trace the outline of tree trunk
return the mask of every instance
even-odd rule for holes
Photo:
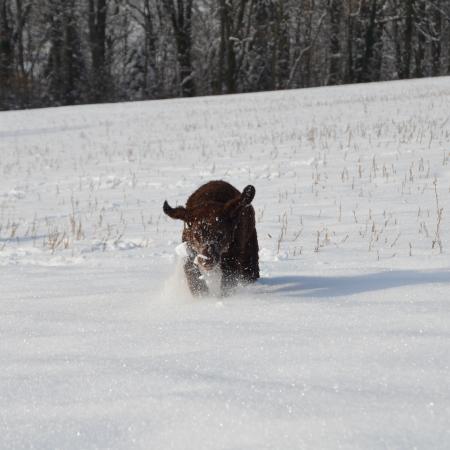
[[[14,55],[13,34],[13,30],[10,23],[11,17],[9,9],[7,6],[8,0],[0,0],[0,109],[7,109],[12,98],[12,84],[14,69]]]
[[[91,100],[95,102],[105,101],[107,99],[108,87],[106,64],[106,30],[107,8],[107,0],[88,0],[89,14],[89,39],[92,63],[91,84]]]
[[[414,12],[414,0],[403,0],[404,2],[403,10],[405,17],[405,27],[403,35],[403,39],[404,45],[402,55],[400,72],[399,75],[400,79],[406,79],[410,78],[412,51],[413,26]]]
[[[284,0],[281,0],[278,5],[275,5],[276,11],[276,18],[274,26],[274,34],[276,43],[274,47],[274,89],[283,89],[289,77],[289,62],[290,44],[288,26],[288,16],[285,7]]]
[[[330,0],[328,5],[330,18],[329,65],[328,85],[333,85],[341,83],[341,65],[340,42],[341,21],[342,13],[342,4],[341,0]]]
[[[256,0],[254,8],[255,12],[254,17],[254,31],[251,46],[251,59],[250,90],[256,91],[274,90],[274,76],[273,57],[274,37],[272,32],[274,15],[273,12],[274,5],[272,1],[260,0]]]
[[[179,74],[180,90],[180,94],[184,97],[188,97],[195,96],[195,90],[194,73],[192,61],[192,18],[193,0],[163,0],[163,6],[170,18],[175,38]]]
[[[382,26],[377,21],[377,11],[378,7],[377,0],[372,0],[371,2],[367,27],[365,31],[365,40],[364,38],[365,47],[361,70],[358,81],[363,82],[379,81],[380,77],[381,61],[381,51],[380,47],[382,44],[381,40],[382,34]]]
[[[191,55],[192,42],[190,29],[181,31],[177,35],[177,47],[180,75],[181,91],[182,97],[191,97],[195,96],[195,89],[193,69]]]
[[[219,0],[219,41],[218,60],[217,71],[215,75],[215,80],[213,80],[213,90],[214,94],[218,95],[223,93],[223,89],[225,78],[225,66],[224,62],[225,56],[226,38],[225,29],[227,17],[225,0]]]
[[[82,61],[80,41],[78,34],[78,27],[75,8],[75,0],[64,0],[63,25],[64,29],[63,52],[62,50],[63,72],[64,82],[63,86],[64,104],[69,105],[79,103],[81,99],[81,84],[83,80],[83,75],[84,65]]]
[[[441,7],[442,9],[441,0],[435,0],[435,7],[430,15],[430,25],[432,38],[431,45],[431,63],[432,75],[436,76],[440,75],[441,69],[441,51],[442,53],[441,43],[443,39],[442,18]]]
[[[354,23],[353,25],[354,20],[352,16],[351,8],[347,16],[347,60],[346,65],[347,65],[345,73],[346,73],[346,83],[352,83],[354,80],[354,62],[353,53],[354,31]]]
[[[426,13],[426,6],[424,0],[415,0],[415,17],[417,33],[417,43],[414,54],[415,56],[415,77],[420,78],[424,76],[424,69],[425,45],[426,41],[424,33],[427,27],[426,24],[427,20]]]

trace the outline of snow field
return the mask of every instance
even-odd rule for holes
[[[449,333],[450,157],[450,78],[232,96],[0,113],[0,369],[0,448],[218,448],[321,448],[449,448],[450,440]],[[180,244],[181,224],[162,215],[162,201],[181,205],[196,187],[211,179],[225,179],[241,189],[251,182],[256,188],[255,206],[259,236],[262,280],[229,298],[193,300],[182,277],[182,263],[174,250]]]

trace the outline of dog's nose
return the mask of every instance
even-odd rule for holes
[[[219,246],[215,243],[210,243],[212,244],[207,244],[205,248],[204,254],[208,257],[212,259],[217,259],[217,258],[219,254]]]
[[[217,248],[214,244],[208,244],[203,247],[202,251],[198,254],[196,259],[198,264],[206,269],[210,269],[216,266],[218,262],[219,258],[219,254]]]

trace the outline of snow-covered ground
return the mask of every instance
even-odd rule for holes
[[[92,449],[103,448],[126,449],[449,449],[450,441],[450,78],[234,96],[64,108],[0,113],[0,449]],[[255,206],[259,236],[262,280],[228,298],[191,299],[174,249],[180,243],[181,225],[162,214],[163,201],[181,205],[196,187],[211,179],[225,179],[240,189],[251,182],[256,188]]]

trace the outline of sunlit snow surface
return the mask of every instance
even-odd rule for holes
[[[104,448],[127,449],[450,449],[450,78],[222,97],[92,106],[0,113],[0,449],[89,449]],[[210,179],[225,179],[240,189],[251,183],[256,187],[255,207],[260,246],[262,280],[228,298],[191,299],[184,281],[179,247],[182,224],[162,215],[163,200],[182,205],[195,188]]]

